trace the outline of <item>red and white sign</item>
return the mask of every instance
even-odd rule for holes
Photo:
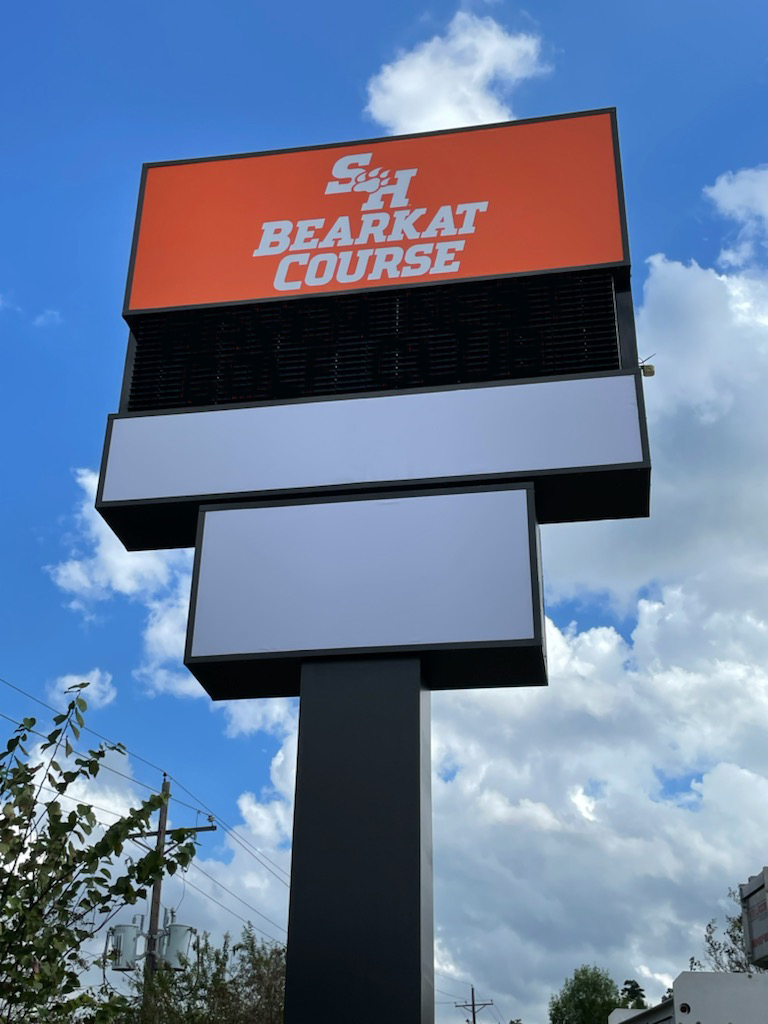
[[[627,263],[613,110],[534,121],[328,147],[145,166],[125,313],[426,283]]]

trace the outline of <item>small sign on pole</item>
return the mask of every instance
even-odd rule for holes
[[[740,885],[740,893],[742,908],[742,919],[745,947],[749,962],[757,967],[768,968],[768,895],[767,891],[768,869],[764,867],[761,873],[751,877],[747,883]]]

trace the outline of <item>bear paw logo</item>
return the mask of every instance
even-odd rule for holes
[[[389,183],[391,178],[391,172],[380,167],[371,170],[367,172],[363,171],[356,176],[354,180],[353,191],[360,192],[374,193]]]

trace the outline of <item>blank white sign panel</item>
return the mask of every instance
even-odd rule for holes
[[[529,513],[530,488],[511,488],[502,490],[277,506],[210,509],[205,511],[188,651],[191,658],[390,647],[534,640],[536,635]]]
[[[394,395],[114,418],[100,499],[103,503],[287,491],[311,492],[317,488],[536,472],[584,467],[605,467],[641,463],[644,458],[635,374],[627,374]]]

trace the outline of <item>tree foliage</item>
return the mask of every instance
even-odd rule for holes
[[[617,985],[605,970],[597,967],[584,965],[576,970],[571,978],[566,980],[561,991],[550,999],[550,1024],[603,1024],[612,1010],[618,1007],[642,1009],[647,1006],[643,989],[635,979],[626,979],[620,993]]]
[[[626,1008],[638,1009],[642,1009],[647,1007],[644,990],[635,979],[626,979],[621,992],[621,1001],[620,1005]]]
[[[550,999],[549,1008],[550,1024],[603,1024],[614,1009],[620,1005],[620,994],[617,986],[606,970],[593,966],[583,965],[575,970],[571,978],[566,979],[562,989]]]
[[[69,1024],[74,1020],[89,1020],[97,1024],[111,1020],[125,1000],[110,992],[97,993],[83,984],[83,975],[94,959],[84,947],[119,910],[145,897],[148,888],[163,871],[173,872],[190,861],[195,849],[182,829],[172,834],[178,843],[171,857],[152,850],[131,863],[119,860],[128,836],[148,830],[151,815],[162,806],[164,797],[155,794],[107,828],[99,825],[93,808],[82,798],[83,786],[97,777],[108,752],[125,752],[121,745],[103,744],[82,754],[73,748],[79,740],[87,704],[80,691],[88,684],[78,685],[66,712],[54,716],[52,730],[46,735],[35,732],[36,719],[23,719],[0,756],[0,1023]],[[28,747],[31,734],[44,739],[31,756]]]
[[[704,938],[704,961],[694,957],[690,958],[689,968],[693,971],[701,971],[707,969],[720,972],[732,972],[739,973],[762,972],[766,969],[756,967],[749,962],[745,946],[742,924],[740,895],[737,890],[729,887],[728,896],[736,906],[736,914],[726,914],[726,924],[721,936],[717,919],[713,918],[706,926]]]
[[[118,1024],[283,1024],[285,973],[285,947],[258,940],[250,923],[244,928],[239,942],[233,943],[227,935],[220,947],[213,946],[207,934],[197,941],[193,956],[182,971],[159,969],[151,979],[136,979],[137,994],[132,1007],[121,1015]]]

